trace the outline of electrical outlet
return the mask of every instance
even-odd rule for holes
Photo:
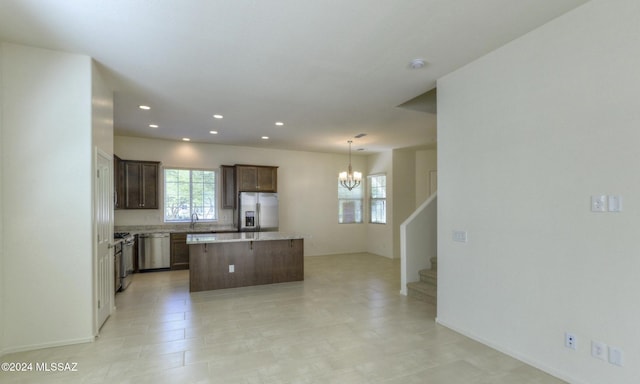
[[[577,340],[575,335],[571,333],[567,332],[565,332],[565,347],[575,350],[577,350]]]
[[[234,273],[235,271],[235,265],[229,265],[229,273]]]
[[[609,363],[619,366],[623,366],[623,351],[620,349],[616,347],[609,347],[608,352],[608,359]]]
[[[591,198],[591,211],[594,212],[606,212],[607,210],[607,196],[605,195],[592,195]]]
[[[591,346],[591,353],[593,357],[606,361],[607,361],[607,348],[606,344],[596,341],[592,341]]]

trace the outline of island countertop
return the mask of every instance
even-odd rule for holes
[[[232,233],[214,233],[192,234],[187,234],[186,242],[188,245],[199,244],[217,243],[236,242],[261,241],[286,240],[303,239],[303,236],[298,234],[285,233],[281,232],[236,232]]]

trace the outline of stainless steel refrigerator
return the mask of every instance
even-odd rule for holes
[[[277,193],[254,192],[240,192],[239,199],[239,231],[277,231],[279,226],[278,217],[278,197]]]

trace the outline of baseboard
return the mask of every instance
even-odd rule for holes
[[[30,351],[47,348],[57,347],[78,344],[94,342],[96,337],[89,337],[87,338],[83,338],[66,340],[54,342],[21,346],[17,347],[7,348],[1,351],[0,357],[10,354]]]
[[[511,357],[551,375],[557,378],[572,384],[589,384],[572,377],[565,372],[561,372],[556,369],[529,357],[505,347],[497,344],[459,328],[453,324],[443,321],[436,317],[436,323],[478,342],[479,342]]]

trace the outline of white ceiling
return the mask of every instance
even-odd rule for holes
[[[354,141],[354,148],[365,148],[367,152],[434,144],[436,140],[436,116],[416,108],[402,108],[398,106],[434,88],[437,79],[587,1],[583,0],[265,0],[0,0],[0,40],[88,55],[96,59],[106,71],[115,92],[115,134],[176,140],[186,137],[198,142],[328,152],[343,152],[348,149],[346,141],[361,132],[369,135]],[[428,62],[423,69],[411,70],[407,64],[417,57]],[[151,111],[140,111],[139,104],[150,104]],[[225,115],[221,121],[213,118],[215,113]],[[159,129],[148,128],[148,124],[159,124]],[[209,130],[219,130],[219,135],[210,135]],[[285,122],[283,127],[274,126],[276,121]]]

